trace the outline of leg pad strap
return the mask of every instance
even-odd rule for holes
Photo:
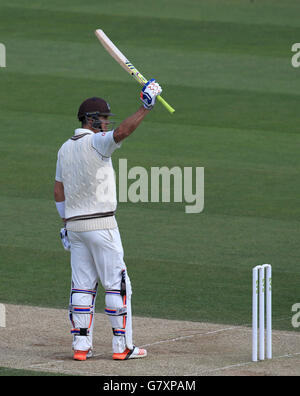
[[[118,308],[112,308],[106,307],[105,309],[105,313],[110,316],[123,316],[127,314],[127,308],[125,305],[124,307]]]
[[[125,328],[113,328],[112,331],[113,331],[113,335],[116,336],[125,336]]]
[[[88,336],[89,334],[89,329],[87,328],[82,328],[78,329],[73,329],[71,330],[71,334],[74,334],[80,336]]]

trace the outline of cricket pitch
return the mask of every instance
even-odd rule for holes
[[[133,319],[134,341],[136,345],[146,348],[148,352],[147,358],[122,362],[112,361],[111,342],[112,333],[108,319],[105,314],[96,313],[94,332],[94,357],[83,363],[72,360],[70,327],[67,310],[61,310],[45,308],[13,305],[6,304],[6,328],[0,328],[0,347],[2,352],[0,356],[0,367],[59,373],[70,375],[95,376],[236,376],[300,375],[300,333],[284,331],[273,331],[273,359],[255,363],[251,362],[251,327],[246,327],[194,322],[135,317]]]

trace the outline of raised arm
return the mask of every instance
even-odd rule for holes
[[[144,86],[141,92],[140,97],[144,105],[140,107],[137,112],[132,115],[124,120],[118,127],[114,132],[114,139],[116,143],[120,142],[127,137],[138,127],[145,117],[154,106],[155,104],[156,98],[162,91],[161,86],[152,79],[147,82]]]
[[[150,111],[146,109],[142,106],[143,107],[140,107],[138,111],[129,117],[124,120],[115,130],[113,136],[116,143],[118,143],[130,135],[139,125],[149,112]]]

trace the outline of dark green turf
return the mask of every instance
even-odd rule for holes
[[[0,376],[7,376],[11,377],[18,376],[24,376],[28,377],[37,376],[64,376],[64,374],[59,373],[55,373],[43,372],[17,369],[12,369],[8,368],[0,367]]]
[[[108,98],[118,122],[139,108],[139,87],[104,50],[92,32],[96,28],[103,28],[132,62],[148,77],[156,77],[163,87],[163,96],[177,110],[173,117],[159,104],[113,158],[116,169],[120,158],[128,158],[128,167],[142,166],[149,170],[151,166],[205,166],[205,210],[202,214],[188,215],[184,212],[185,203],[119,203],[118,217],[126,258],[134,289],[133,314],[166,318],[241,324],[251,324],[251,268],[257,264],[272,263],[274,275],[274,327],[291,330],[291,306],[299,300],[299,206],[300,186],[298,182],[300,164],[299,143],[300,70],[291,67],[291,46],[300,38],[299,3],[295,1],[256,0],[154,1],[150,4],[133,1],[115,1],[102,4],[95,0],[85,4],[78,0],[70,2],[61,0],[29,2],[2,0],[0,7],[0,40],[7,46],[7,68],[0,70],[0,109],[1,125],[0,158],[1,175],[0,180],[1,235],[0,302],[67,308],[70,279],[69,255],[62,249],[58,236],[60,225],[52,196],[57,150],[78,125],[76,121],[77,106],[87,97],[97,95]],[[104,308],[101,292],[97,304],[99,312]]]

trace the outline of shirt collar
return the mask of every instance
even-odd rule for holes
[[[93,134],[93,132],[91,130],[83,128],[79,128],[75,129],[75,131],[74,136],[75,134],[75,136],[86,133]]]

